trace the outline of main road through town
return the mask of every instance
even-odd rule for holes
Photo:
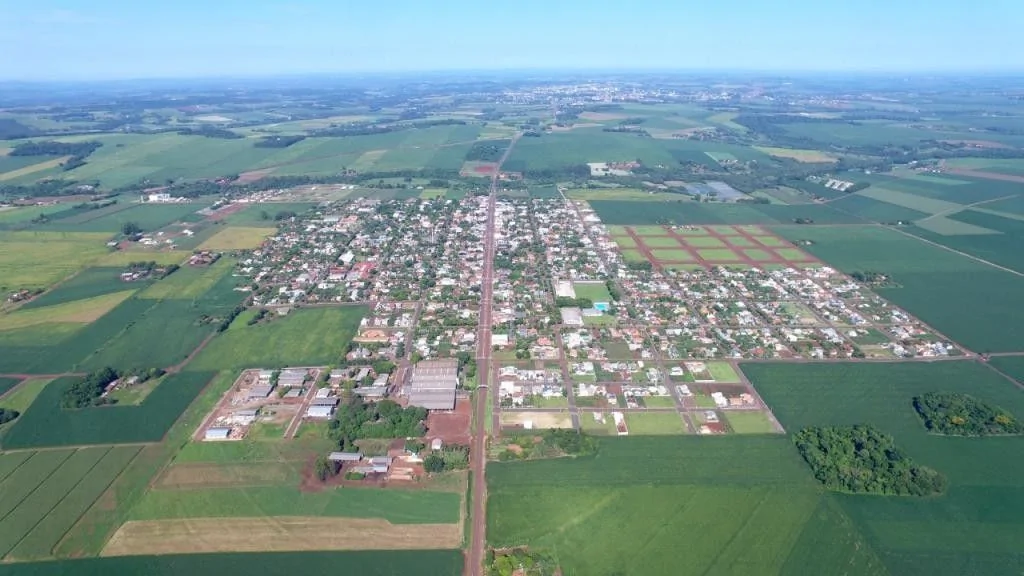
[[[498,163],[492,176],[487,204],[487,221],[484,239],[484,258],[482,274],[482,285],[477,338],[477,362],[478,386],[475,399],[475,427],[471,449],[472,488],[471,499],[471,535],[465,573],[469,576],[483,576],[483,563],[486,544],[486,483],[485,479],[487,434],[486,425],[488,395],[492,394],[489,385],[490,376],[493,279],[493,269],[495,242],[495,209],[501,165],[506,161],[518,138],[514,138]]]

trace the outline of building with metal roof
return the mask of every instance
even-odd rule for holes
[[[443,359],[436,360],[421,361],[415,365],[410,382],[410,388],[409,401],[410,405],[423,407],[429,410],[454,410],[456,390],[458,386],[458,359]]]

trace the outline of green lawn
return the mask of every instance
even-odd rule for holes
[[[337,362],[354,336],[361,320],[369,312],[364,306],[326,307],[294,310],[286,317],[274,319],[270,322],[227,331],[213,340],[190,365],[189,369],[235,369],[252,367],[288,365],[295,366],[324,365]]]
[[[584,298],[589,299],[594,302],[611,302],[612,298],[605,283],[601,282],[574,282],[573,287],[576,294],[577,298]]]

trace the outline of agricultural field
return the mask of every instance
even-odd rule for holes
[[[209,344],[189,367],[196,369],[234,369],[264,366],[302,366],[330,364],[338,360],[355,334],[360,321],[368,312],[364,306],[309,308],[292,311],[288,316],[252,326],[229,330]]]
[[[818,150],[796,149],[773,147],[756,146],[755,149],[759,151],[774,157],[793,159],[799,162],[810,163],[832,163],[837,161],[837,158],[824,152]]]
[[[136,224],[145,232],[153,232],[173,223],[189,217],[199,210],[209,205],[209,201],[201,202],[197,201],[178,204],[120,204],[113,206],[114,211],[96,210],[85,212],[70,218],[58,220],[38,227],[43,230],[78,232],[103,232],[111,234],[119,232],[125,223],[132,222]]]
[[[250,205],[225,217],[224,221],[230,226],[249,227],[261,226],[276,227],[277,223],[273,218],[280,212],[293,212],[300,215],[317,205],[315,203],[295,202],[287,203],[267,203]]]
[[[16,457],[20,460],[29,454],[0,486],[9,497],[2,505],[6,515],[0,534],[0,552],[9,560],[32,560],[50,558],[56,545],[87,509],[93,504],[139,452],[139,446],[91,447],[73,451],[63,450],[7,454],[0,458]]]
[[[488,541],[495,547],[528,545],[532,549],[553,553],[565,574],[620,574],[667,575],[731,572],[767,574],[792,574],[828,562],[846,567],[848,574],[882,574],[886,572],[862,535],[849,531],[849,522],[830,497],[819,489],[789,439],[781,436],[689,437],[654,437],[601,438],[597,457],[488,464]],[[688,554],[678,554],[678,542],[688,542]],[[822,535],[839,536],[822,542]]]
[[[222,258],[209,267],[197,267],[185,266],[169,276],[154,284],[139,294],[139,298],[146,299],[192,299],[203,295],[232,271],[235,261],[230,258]]]
[[[246,250],[258,248],[269,235],[273,234],[274,230],[266,227],[237,227],[231,226],[218,232],[199,246],[198,250],[227,251]]]
[[[26,310],[45,307],[93,298],[119,292],[131,292],[149,285],[151,281],[143,281],[128,283],[121,280],[120,274],[125,271],[123,267],[104,266],[88,268],[65,280],[49,291],[35,298],[21,306],[20,310]],[[136,262],[146,257],[142,255],[134,255]]]
[[[65,390],[77,380],[72,376],[59,378],[46,385],[29,407],[15,422],[2,439],[3,449],[20,449],[75,445],[152,442],[159,441],[175,421],[213,377],[211,372],[183,372],[167,376],[143,402],[136,406],[103,406],[70,411],[61,409],[61,397]]]
[[[104,244],[111,236],[103,233],[0,231],[0,292],[8,292],[23,288],[44,288],[99,259],[109,251]]]
[[[249,574],[279,574],[294,571],[296,566],[301,566],[302,570],[319,574],[336,572],[341,565],[348,571],[365,576],[392,576],[398,574],[420,574],[424,576],[457,576],[463,572],[464,559],[460,549],[442,550],[335,551],[229,553],[215,553],[180,555],[133,556],[61,561],[22,565],[0,564],[0,576],[61,576],[72,573],[81,576],[105,576],[111,574],[145,574],[149,576],[177,576],[181,574],[196,576],[216,576],[243,571]]]
[[[684,202],[667,203],[655,202],[637,202],[613,200],[597,200],[589,202],[605,224],[620,225],[666,224],[683,225],[721,224],[788,224],[799,218],[809,219],[818,224],[845,224],[862,222],[857,217],[834,210],[825,204],[792,205],[761,205]]]
[[[807,426],[870,424],[893,436],[898,444],[912,459],[945,475],[950,487],[940,496],[926,498],[838,495],[835,499],[892,574],[961,574],[966,573],[1015,574],[1024,558],[1015,543],[1024,533],[1024,523],[1014,511],[1023,506],[1024,436],[982,438],[950,437],[928,434],[911,403],[913,397],[930,391],[964,393],[1006,409],[1020,418],[1024,413],[1024,399],[1013,385],[982,364],[966,361],[941,363],[793,365],[746,364],[743,368],[782,424],[791,433]]]
[[[204,518],[281,517],[310,517],[381,518],[393,524],[458,524],[461,495],[455,492],[444,492],[350,487],[312,492],[301,491],[297,485],[208,488],[193,488],[186,490],[150,490],[132,510],[130,519],[137,521]]]
[[[900,232],[880,227],[844,227],[840,228],[791,226],[774,228],[784,237],[793,242],[810,241],[812,245],[800,247],[826,263],[849,273],[868,270],[889,274],[899,287],[875,289],[879,294],[968,349],[978,352],[1020,351],[1024,340],[1024,315],[1017,303],[1017,295],[1024,292],[1024,278],[929,244]],[[971,302],[970,306],[950,305],[956,302]]]
[[[85,325],[95,321],[109,312],[134,294],[134,290],[125,290],[120,292],[111,293],[47,306],[28,308],[0,316],[0,330],[9,331],[50,324],[78,324]]]

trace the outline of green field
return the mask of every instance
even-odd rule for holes
[[[993,367],[1013,378],[1024,386],[1024,357],[1018,356],[1011,356],[1009,357],[993,357],[990,361]]]
[[[81,519],[62,540],[55,551],[59,558],[93,556],[100,554],[107,540],[122,523],[126,521],[131,508],[145,493],[158,473],[165,467],[190,437],[202,420],[230,387],[234,381],[236,373],[222,373],[215,378],[168,431],[162,443],[144,446],[138,455],[96,503],[88,509]]]
[[[17,385],[21,380],[13,378],[0,377],[0,396],[2,396]]]
[[[270,322],[228,331],[212,341],[189,367],[193,369],[231,369],[267,366],[301,366],[330,364],[338,360],[355,334],[360,321],[369,312],[364,306],[326,308],[309,308],[292,311],[288,316]]]
[[[696,260],[690,251],[680,248],[678,249],[654,249],[650,251],[654,258],[660,261],[670,262],[691,262]]]
[[[65,303],[148,286],[151,282],[147,281],[126,283],[120,279],[120,274],[124,272],[124,268],[116,267],[95,267],[83,270],[54,288],[22,306],[21,309],[29,309]],[[138,261],[145,260],[145,255],[138,255]]]
[[[676,225],[724,224],[782,224],[793,223],[796,218],[809,219],[818,224],[859,223],[860,218],[834,210],[825,204],[787,205],[722,204],[689,202],[671,202],[667,203],[606,200],[596,200],[589,202],[605,224],[620,225],[644,225],[667,221]]]
[[[595,302],[611,302],[612,298],[605,283],[599,282],[573,282],[573,288],[576,294],[577,298],[585,298]]]
[[[314,574],[339,573],[339,567],[343,567],[344,573],[368,576],[457,576],[463,572],[464,560],[460,550],[387,550],[376,551],[196,554],[190,555],[134,556],[26,564],[0,564],[0,576],[64,576],[72,573],[78,576],[107,576],[113,574],[127,574],[153,576],[219,576],[241,572],[254,576],[270,576],[290,573],[300,566],[302,571]]]
[[[302,492],[296,485],[178,490],[150,490],[132,510],[130,520],[149,520],[216,517],[314,516],[330,516],[360,518],[381,518],[396,524],[437,523],[455,523],[459,522],[461,495],[456,492],[437,492],[422,490],[403,491],[394,489],[358,488],[343,488],[318,492]]]
[[[1017,574],[1024,557],[1018,544],[1024,535],[1024,521],[1018,511],[1024,506],[1024,437],[995,437],[980,439],[928,435],[912,406],[912,397],[932,391],[965,393],[1007,409],[1019,417],[1024,416],[1024,398],[1016,387],[980,363],[969,362],[945,362],[940,363],[792,365],[745,364],[744,369],[784,427],[792,433],[807,426],[870,424],[894,436],[897,444],[914,460],[947,476],[950,486],[944,495],[926,498],[838,495],[835,499],[882,558],[892,574]]]
[[[0,408],[5,408],[18,411],[22,413],[26,411],[35,399],[50,380],[48,379],[28,379],[22,382],[20,386],[15,389],[12,388],[20,381],[6,378],[0,380],[0,391],[6,393],[0,400]]]
[[[788,438],[765,436],[699,438],[682,436],[602,438],[597,457],[489,464],[488,471],[488,540],[492,546],[527,546],[554,554],[565,574],[615,574],[645,576],[721,573],[758,574],[832,573],[836,566],[843,566],[846,574],[882,574],[886,573],[862,536],[848,528],[850,523],[827,494],[817,487]],[[686,553],[680,553],[679,543],[686,542]]]
[[[704,237],[700,236],[693,236],[691,237],[687,237],[685,241],[688,246],[699,248],[721,248],[726,246],[726,243],[722,240],[718,238],[708,236]]]
[[[726,419],[733,432],[739,434],[767,434],[776,432],[775,428],[765,413],[760,411],[740,411],[735,410],[726,412]]]
[[[744,256],[758,262],[770,262],[776,258],[770,253],[761,249],[747,249],[742,251]]]
[[[139,446],[121,446],[117,447],[82,448],[70,457],[43,483],[6,517],[0,532],[0,552],[15,560],[38,560],[52,557],[55,546],[87,509],[93,504],[139,452]]]
[[[733,383],[742,382],[736,371],[730,363],[726,362],[706,362],[705,364],[709,373],[716,382],[723,383]]]
[[[47,232],[0,232],[0,291],[8,292],[21,288],[43,288],[86,266],[109,251],[104,244],[110,238],[107,234]]]
[[[186,266],[158,282],[139,294],[139,298],[150,299],[192,299],[202,295],[217,283],[220,279],[231,271],[234,265],[234,260],[227,258],[221,258],[210,267],[198,267]]]
[[[647,247],[654,248],[678,248],[681,243],[674,238],[669,236],[646,236],[643,238],[643,242]]]
[[[119,232],[125,223],[132,222],[137,224],[146,232],[152,232],[183,219],[210,204],[210,202],[194,202],[178,204],[144,204],[118,205],[117,211],[107,212],[100,210],[89,211],[72,218],[54,221],[41,226],[42,229],[71,231],[76,232],[104,232],[113,234]]]
[[[741,261],[742,257],[737,253],[729,249],[715,249],[698,249],[697,252],[701,259],[708,261]]]
[[[791,241],[810,240],[814,245],[802,247],[819,259],[848,273],[860,270],[880,271],[890,275],[900,287],[877,289],[879,294],[916,316],[953,340],[977,352],[1019,351],[1024,348],[1024,310],[1019,304],[1019,295],[1024,293],[1024,278],[966,258],[889,229],[878,227],[848,227],[838,228],[793,226],[776,229]],[[950,305],[957,302],[969,302],[970,306]]]
[[[261,226],[276,227],[278,222],[273,219],[280,212],[293,212],[297,214],[301,214],[316,206],[316,203],[261,203],[249,205],[223,219],[229,226]],[[267,219],[262,218],[266,212]]]
[[[147,442],[159,441],[175,421],[214,376],[208,372],[181,372],[167,377],[139,406],[108,406],[69,410],[62,409],[60,403],[63,392],[77,380],[73,377],[64,377],[53,381],[42,390],[26,412],[22,414],[2,439],[4,449],[18,449],[54,446]]]

